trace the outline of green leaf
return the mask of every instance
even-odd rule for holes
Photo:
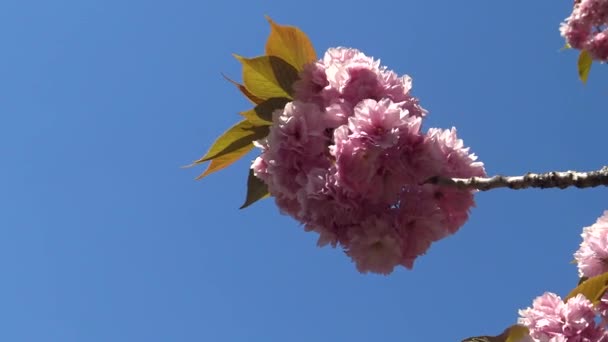
[[[226,167],[234,162],[247,153],[244,149],[251,149],[252,142],[263,138],[267,136],[269,131],[269,126],[257,126],[245,120],[243,120],[230,128],[219,137],[213,144],[207,153],[201,158],[194,162],[188,166],[193,166],[214,159],[223,157],[221,161],[215,162],[213,170],[209,172]],[[209,173],[205,172],[201,177]]]
[[[303,70],[304,65],[308,63],[313,62],[317,59],[315,50],[307,35],[297,27],[280,25],[276,23],[267,16],[266,17],[271,26],[271,32],[267,41],[265,50],[267,55],[276,56],[281,58],[299,71]]]
[[[250,169],[247,184],[247,192],[246,199],[244,203],[239,209],[243,209],[247,207],[257,201],[266,197],[270,197],[268,190],[267,185],[261,180],[255,176],[252,169]]]
[[[247,90],[244,85],[242,85],[226,76],[226,75],[222,74],[223,77],[228,81],[234,85],[240,90],[243,95],[253,103],[257,105],[258,104],[263,102],[263,100],[261,99],[256,97]]]
[[[570,47],[569,43],[565,43],[565,45],[559,50],[562,51],[566,50],[571,49],[571,45]]]
[[[273,56],[262,56],[249,59],[237,55],[233,55],[243,64],[243,82],[247,91],[255,97],[264,100],[275,97],[283,97],[292,98],[293,88],[293,84],[298,78],[298,71],[292,66],[279,57]]]
[[[257,125],[272,125],[272,120],[273,112],[278,109],[283,109],[287,103],[289,103],[291,100],[287,98],[270,98],[259,104],[255,108],[245,112],[239,113],[246,118],[250,123]]]
[[[592,62],[592,58],[590,54],[585,50],[581,50],[578,60],[578,72],[580,80],[584,83],[586,83],[591,68]]]
[[[254,146],[251,142],[249,144],[241,148],[231,152],[215,158],[211,160],[206,170],[200,175],[195,180],[199,180],[212,173],[223,169],[232,164],[248,153]]]
[[[462,340],[462,342],[517,342],[524,338],[529,333],[527,328],[523,326],[519,325],[513,325],[503,331],[503,333],[497,336],[482,336],[472,337]]]
[[[565,302],[579,294],[582,294],[589,300],[594,304],[597,304],[608,288],[608,273],[604,273],[594,277],[589,278],[583,282],[575,288],[564,298],[564,302]]]

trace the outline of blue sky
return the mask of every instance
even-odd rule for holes
[[[260,55],[269,29],[263,15],[267,14],[280,23],[296,25],[308,33],[319,54],[332,45],[357,47],[399,73],[414,77],[414,93],[430,113],[425,127],[458,127],[459,134],[486,165],[489,174],[520,174],[527,171],[590,170],[605,166],[607,67],[595,64],[586,86],[577,81],[575,51],[558,52],[564,43],[558,32],[559,22],[569,14],[572,1],[375,1],[371,3],[312,1],[305,2],[104,0],[52,1],[4,0],[0,5],[0,158],[0,323],[0,341],[101,341],[456,341],[467,336],[496,333],[516,321],[517,311],[548,289],[563,295],[577,282],[575,266],[568,264],[580,241],[579,232],[608,208],[605,189],[577,190],[498,190],[477,194],[477,207],[459,233],[434,245],[410,272],[401,268],[389,276],[361,275],[341,250],[316,247],[316,235],[305,233],[293,219],[280,215],[270,199],[240,211],[248,165],[254,155],[197,183],[192,179],[204,170],[179,168],[202,155],[217,135],[238,120],[238,113],[250,106],[219,73],[240,79],[240,65],[230,54]]]

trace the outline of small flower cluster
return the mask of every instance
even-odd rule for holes
[[[608,272],[608,211],[605,211],[601,217],[592,225],[584,228],[581,235],[583,239],[579,249],[575,252],[574,256],[578,266],[579,276],[590,278]]]
[[[571,14],[560,27],[561,34],[572,48],[588,51],[593,59],[604,62],[608,61],[608,0],[581,0],[575,2],[574,8]]]
[[[274,112],[269,135],[255,144],[263,150],[252,166],[255,176],[264,181],[282,212],[294,217],[303,224],[305,229],[319,233],[319,245],[342,246],[361,272],[388,274],[399,264],[411,269],[415,259],[426,252],[431,243],[454,233],[464,224],[473,205],[473,191],[445,188],[425,183],[429,178],[437,176],[466,178],[486,175],[483,166],[456,135],[456,130],[429,129],[425,134],[421,129],[423,119],[427,113],[410,93],[412,81],[408,76],[400,77],[360,51],[348,48],[332,48],[327,51],[323,59],[305,66],[294,86],[294,100],[281,109]]]
[[[541,342],[573,341],[592,342],[608,342],[608,297],[605,293],[600,301],[595,305],[581,294],[570,298],[564,303],[560,297],[552,293],[546,293],[534,300],[532,307],[519,312],[520,316],[519,323],[528,328],[532,341]],[[579,276],[589,278],[608,272],[608,210],[594,224],[584,228],[582,234],[583,240],[579,248],[574,254],[578,266]]]
[[[530,331],[529,338],[536,342],[604,342],[608,341],[608,333],[602,325],[596,323],[595,319],[597,314],[597,310],[589,300],[580,294],[569,299],[565,304],[560,297],[552,293],[546,293],[534,300],[532,308],[528,308],[519,312],[521,317],[519,323],[527,327]]]

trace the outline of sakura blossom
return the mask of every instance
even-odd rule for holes
[[[519,311],[520,317],[518,323],[529,329],[529,337],[536,342],[603,342],[608,341],[608,332],[600,325],[596,323],[595,319],[597,313],[592,303],[581,294],[571,298],[565,303],[559,296],[553,293],[547,292],[533,300],[533,306]]]
[[[608,0],[581,0],[576,1],[571,15],[561,24],[560,30],[561,34],[572,48],[588,51],[592,58],[599,61],[604,62],[608,61]]]
[[[319,245],[341,246],[360,272],[388,274],[400,265],[410,269],[418,257],[426,253],[432,243],[455,233],[466,221],[474,203],[472,190],[447,189],[424,182],[435,176],[459,177],[486,176],[483,166],[458,137],[456,129],[444,130],[434,128],[423,133],[422,124],[427,112],[411,94],[412,80],[409,76],[400,76],[358,50],[347,48],[331,48],[321,60],[305,66],[296,84],[294,101],[274,113],[269,135],[255,144],[263,151],[251,166],[255,175],[266,183],[280,210],[298,220],[306,230],[319,233]]]
[[[599,275],[608,271],[608,209],[597,220],[593,225],[583,228],[582,236],[583,240],[579,248],[574,255],[577,264],[580,277],[591,277]]]

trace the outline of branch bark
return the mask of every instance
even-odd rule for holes
[[[505,176],[499,175],[488,178],[477,177],[467,178],[452,178],[437,176],[429,179],[424,183],[455,187],[460,189],[464,189],[485,191],[497,188],[508,188],[516,190],[530,188],[555,188],[564,189],[570,187],[585,188],[603,186],[608,186],[608,166],[604,166],[602,169],[588,172],[568,171],[562,172],[550,172],[538,174],[534,173],[528,173],[522,176]]]

